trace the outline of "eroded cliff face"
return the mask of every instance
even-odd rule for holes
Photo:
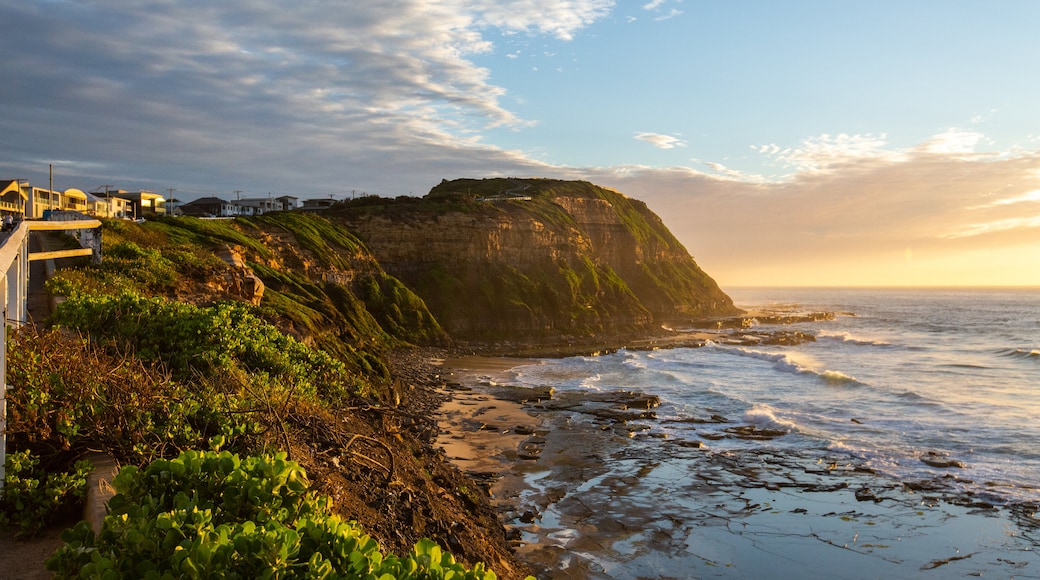
[[[552,336],[586,336],[600,334],[642,332],[659,325],[677,323],[687,319],[735,314],[733,304],[644,203],[588,183],[547,180],[490,179],[443,182],[421,200],[368,200],[348,205],[328,217],[343,223],[363,240],[387,272],[401,279],[421,297],[444,328],[457,339],[506,340]]]

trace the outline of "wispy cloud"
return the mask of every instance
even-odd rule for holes
[[[1022,205],[1038,201],[1040,152],[1002,152],[964,156],[965,147],[939,148],[930,146],[949,137],[944,133],[913,147],[899,149],[886,146],[884,137],[842,136],[807,139],[797,146],[756,146],[756,151],[788,160],[799,168],[780,180],[753,180],[718,163],[706,163],[714,173],[702,173],[689,168],[626,167],[591,170],[589,178],[647,201],[713,275],[730,284],[757,283],[869,284],[887,280],[897,268],[918,268],[905,274],[919,283],[945,283],[930,267],[952,272],[955,264],[963,264],[966,273],[986,263],[969,264],[965,244],[972,243],[973,252],[1001,252],[1035,246],[1035,259],[1040,259],[1040,211],[1022,216]],[[991,192],[1000,192],[1000,200],[980,212],[977,201]],[[985,284],[989,278],[979,273],[972,283]],[[904,260],[908,247],[914,254],[912,265]]]
[[[649,132],[640,132],[635,134],[635,139],[649,143],[661,149],[672,149],[678,147],[684,147],[688,144],[680,138],[674,136]]]
[[[647,11],[656,12],[661,12],[661,8],[671,0],[651,0],[651,1],[643,5],[642,8]],[[653,19],[656,21],[661,21],[670,19],[680,15],[684,12],[674,7],[663,14],[660,14]]]
[[[970,154],[975,152],[978,145],[983,139],[983,135],[977,132],[965,131],[955,129],[951,129],[943,133],[935,136],[918,147],[919,150],[927,153],[950,154]]]
[[[1016,230],[1040,228],[1040,215],[1035,216],[1007,218],[985,223],[971,224],[943,236],[950,239],[968,238],[1001,232]]]
[[[523,156],[499,151],[476,138],[486,129],[529,125],[501,103],[506,92],[490,80],[490,71],[474,64],[473,58],[494,49],[485,34],[490,29],[567,38],[610,12],[612,0],[448,0],[436,3],[408,0],[391,4],[232,0],[215,3],[95,1],[88,3],[0,0],[0,19],[7,30],[0,38],[0,74],[11,81],[0,84],[0,129],[7,138],[0,145],[0,159],[62,158],[105,165],[112,176],[138,171],[138,181],[194,178],[210,184],[265,180],[279,188],[305,182],[319,188],[334,187],[329,167],[343,167],[357,181],[395,186],[388,177],[396,156],[411,159],[414,166],[472,167],[501,164],[505,171],[531,165]]]
[[[861,162],[865,160],[883,160],[894,161],[900,159],[905,154],[887,149],[887,135],[853,135],[841,134],[834,136],[826,134],[806,139],[796,146],[783,148],[775,144],[761,145],[751,147],[757,152],[771,158],[785,168],[797,172],[825,172],[852,162]]]

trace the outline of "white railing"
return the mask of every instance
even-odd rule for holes
[[[100,235],[94,236],[93,247],[61,251],[29,253],[29,231],[44,230],[74,230],[83,229],[100,230],[101,222],[97,220],[71,220],[67,221],[22,221],[0,244],[0,297],[3,301],[4,323],[0,329],[0,421],[0,496],[2,494],[5,477],[6,449],[6,392],[10,387],[6,381],[7,326],[18,327],[28,322],[27,302],[29,283],[29,261],[88,255],[94,255],[96,261],[100,260]]]

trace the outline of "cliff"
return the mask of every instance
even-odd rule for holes
[[[462,179],[442,182],[423,198],[367,198],[344,204],[325,214],[360,237],[384,269],[419,295],[442,326],[453,338],[467,340],[505,340],[630,334],[700,318],[731,315],[740,312],[645,203],[590,183],[542,179]]]

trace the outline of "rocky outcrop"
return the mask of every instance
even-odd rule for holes
[[[589,183],[539,179],[445,180],[422,199],[402,198],[395,200],[368,198],[347,204],[328,215],[361,237],[384,269],[417,292],[444,328],[456,339],[499,340],[633,333],[689,319],[731,315],[740,312],[644,203]]]
[[[247,302],[255,306],[259,306],[263,297],[265,286],[261,280],[246,263],[240,251],[230,246],[225,245],[215,249],[215,254],[230,267],[229,271],[219,279],[223,292],[233,299]]]

